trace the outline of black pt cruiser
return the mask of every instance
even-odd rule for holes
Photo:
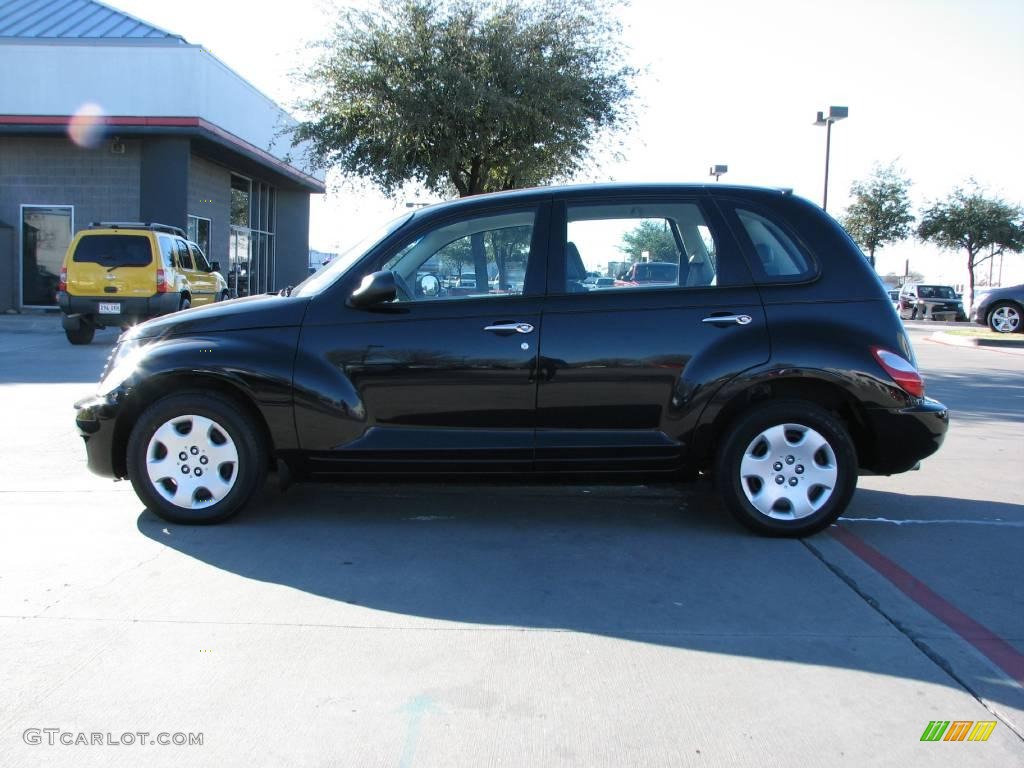
[[[77,420],[92,471],[130,480],[141,500],[155,513],[177,523],[214,523],[232,516],[260,489],[268,469],[292,478],[383,477],[549,476],[608,480],[642,477],[675,481],[711,474],[730,513],[759,533],[805,536],[832,523],[850,502],[859,474],[893,474],[910,470],[940,447],[949,424],[946,407],[926,397],[909,340],[877,276],[841,227],[820,208],[785,191],[714,185],[600,185],[524,190],[459,200],[410,212],[294,288],[181,312],[146,322],[121,335],[95,395],[77,404]],[[643,261],[674,264],[670,278],[651,282],[622,278]]]

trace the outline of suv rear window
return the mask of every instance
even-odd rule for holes
[[[90,235],[80,239],[73,256],[74,263],[95,263],[106,267],[119,266],[141,267],[151,264],[152,258],[149,237],[134,235]]]

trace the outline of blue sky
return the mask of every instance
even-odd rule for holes
[[[825,131],[812,125],[815,113],[833,104],[849,106],[850,117],[833,128],[829,211],[842,213],[851,181],[868,175],[874,164],[895,161],[914,179],[913,198],[917,205],[941,197],[972,176],[992,191],[1018,203],[1024,202],[1024,152],[1020,149],[1024,111],[1024,2],[1009,0],[909,0],[832,2],[721,0],[712,3],[636,0],[621,12],[629,61],[639,68],[637,126],[624,139],[622,162],[606,159],[578,180],[705,181],[710,164],[726,163],[730,170],[723,182],[789,187],[820,204],[823,183]],[[258,4],[241,13],[238,4],[192,0],[113,0],[113,5],[202,45],[282,105],[288,106],[296,91],[288,76],[306,57],[304,46],[330,28],[329,3],[293,0],[282,6]],[[358,185],[334,184],[331,193],[313,204],[311,246],[331,251],[357,240],[364,229],[404,208],[405,199],[391,201]],[[931,280],[963,282],[963,259],[914,242],[881,250],[880,271],[902,271],[905,258]],[[1024,256],[1007,257],[1004,279],[1024,280]]]

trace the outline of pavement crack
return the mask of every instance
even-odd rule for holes
[[[830,562],[821,551],[806,539],[801,539],[800,543],[834,575],[847,585],[851,590],[918,649],[926,657],[1000,722],[1021,741],[1024,742],[1024,734],[998,712],[960,676],[956,673],[947,659],[925,642],[924,638],[918,635],[882,608],[879,602],[858,584],[856,580],[837,565]]]

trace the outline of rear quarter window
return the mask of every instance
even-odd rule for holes
[[[814,268],[810,259],[799,245],[788,235],[780,224],[760,213],[737,207],[735,212],[751,244],[754,257],[752,267],[762,282],[787,281],[813,276]]]
[[[76,263],[94,263],[106,267],[141,267],[149,265],[153,259],[149,237],[136,235],[89,235],[81,238],[76,246],[72,260]]]

